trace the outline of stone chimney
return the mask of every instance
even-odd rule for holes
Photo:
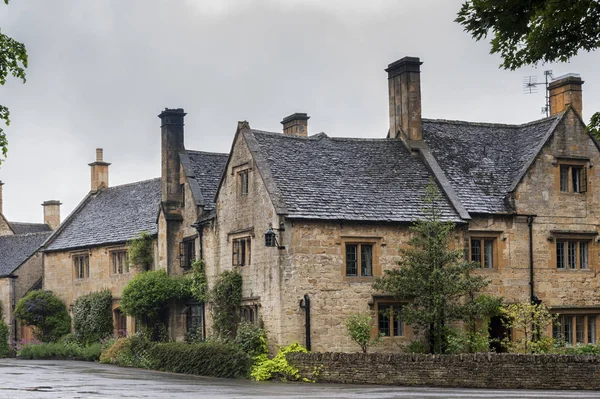
[[[182,188],[180,182],[180,162],[179,153],[185,150],[184,145],[184,118],[186,114],[182,108],[172,109],[167,108],[158,116],[161,120],[161,156],[162,160],[161,179],[161,197],[163,203],[172,204],[169,208],[182,203],[183,197]]]
[[[44,223],[48,225],[52,230],[56,230],[56,229],[60,224],[60,207],[62,204],[57,200],[49,200],[42,203],[44,211]]]
[[[5,184],[1,181],[0,182],[0,214],[4,213],[3,212],[3,190],[2,186]]]
[[[584,82],[578,74],[569,74],[558,77],[549,84],[550,115],[554,115],[563,112],[567,107],[570,104],[577,113],[582,117],[582,86]]]
[[[308,120],[310,117],[305,113],[295,113],[291,115],[284,118],[281,122],[283,126],[283,133],[287,135],[292,135],[306,137],[308,136]]]
[[[389,130],[389,138],[402,138],[415,141],[422,140],[421,101],[420,78],[420,65],[423,63],[416,57],[405,57],[387,66],[389,67],[384,71],[388,72],[390,132]]]
[[[104,188],[109,188],[108,168],[110,164],[103,161],[103,148],[96,148],[96,161],[88,165],[91,167],[91,191],[95,192]]]

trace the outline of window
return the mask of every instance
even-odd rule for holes
[[[258,324],[258,305],[249,305],[245,306],[242,306],[240,312],[241,320],[245,321],[251,324]]]
[[[477,263],[484,269],[493,269],[495,262],[494,258],[495,256],[495,238],[480,238],[476,237],[470,239],[470,258],[472,262]]]
[[[115,251],[111,252],[112,274],[123,274],[129,272],[129,264],[128,260],[127,251],[123,250],[118,250],[120,251]]]
[[[195,238],[184,239],[180,244],[180,265],[183,269],[187,269],[191,268],[192,264],[195,260]]]
[[[380,303],[378,306],[378,313],[377,317],[378,323],[378,333],[384,336],[403,336],[404,334],[403,324],[401,315],[402,307],[398,304],[390,304]]]
[[[127,335],[127,318],[125,314],[120,311],[120,309],[115,309],[114,312],[114,319],[117,336],[122,337],[126,337]]]
[[[564,341],[564,343],[568,345],[581,344],[592,344],[596,343],[596,315],[570,315],[567,314],[559,316],[553,326],[553,337],[558,340]]]
[[[589,241],[567,240],[556,240],[556,247],[557,269],[569,269],[574,270],[578,268],[584,270],[589,268],[588,258],[589,259],[588,253]]]
[[[186,319],[186,331],[196,337],[200,334],[200,338],[204,340],[203,333],[204,319],[203,304],[194,303],[192,304],[187,304],[184,310],[185,315]]]
[[[587,181],[586,170],[583,165],[560,165],[560,192],[567,192],[582,193],[587,191]]]
[[[78,279],[89,278],[89,254],[85,254],[83,255],[73,255],[73,259],[75,278]]]
[[[251,237],[245,237],[232,240],[232,266],[245,266],[250,264],[251,258]]]
[[[247,168],[246,170],[242,170],[238,172],[237,177],[238,175],[238,195],[240,196],[244,196],[248,195],[249,183],[249,172]]]
[[[356,276],[369,277],[373,276],[373,244],[346,244],[346,276]]]

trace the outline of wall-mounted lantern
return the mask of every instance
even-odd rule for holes
[[[279,249],[285,249],[285,246],[280,246],[277,239],[277,235],[271,225],[269,225],[269,229],[266,231],[265,236],[265,246],[268,247],[276,247]]]

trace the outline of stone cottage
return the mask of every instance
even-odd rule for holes
[[[42,286],[43,263],[42,255],[37,251],[51,233],[60,223],[60,201],[47,201],[42,204],[44,211],[44,223],[34,223],[10,222],[6,220],[2,210],[3,183],[0,181],[0,301],[2,305],[3,320],[10,328],[10,341],[17,341],[23,338],[30,338],[30,330],[21,326],[14,318],[14,309],[17,301],[31,290],[38,289]]]

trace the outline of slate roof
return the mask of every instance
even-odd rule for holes
[[[44,232],[52,232],[51,228],[47,224],[39,223],[35,223],[13,222],[9,222],[14,234],[24,234]]]
[[[42,232],[26,234],[16,235],[0,236],[0,277],[8,276],[33,254],[41,246],[51,233],[52,232]]]
[[[186,152],[189,159],[189,165],[182,161],[187,177],[191,178],[190,185],[195,198],[198,205],[203,206],[205,211],[209,211],[215,209],[215,198],[220,181],[228,160],[229,154],[214,153],[188,150]],[[197,183],[193,185],[193,180]]]
[[[156,216],[158,212],[161,195],[161,180],[157,178],[104,189],[95,194],[90,194],[68,218],[48,241],[45,250],[50,251],[70,249],[124,242],[133,238],[143,231],[153,234],[157,234]]]
[[[459,197],[462,203],[469,213],[505,213],[511,211],[505,200],[510,191],[516,184],[530,163],[553,130],[562,114],[521,125],[511,125],[423,119],[423,138]]]
[[[426,206],[422,199],[425,187],[432,176],[423,162],[418,158],[412,156],[400,140],[388,139],[370,139],[330,138],[325,135],[309,138],[252,130],[250,135],[255,141],[259,168],[268,168],[276,187],[280,193],[289,218],[371,221],[411,222],[424,216],[422,209]],[[457,221],[461,220],[453,207],[444,197],[439,204],[443,219]],[[266,165],[260,165],[263,159]]]

